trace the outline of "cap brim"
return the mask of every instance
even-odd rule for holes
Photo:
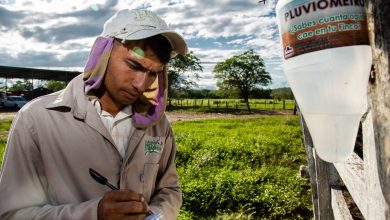
[[[134,33],[130,35],[126,33],[119,35],[115,36],[116,38],[128,40],[139,40],[147,38],[156,35],[160,34],[167,38],[171,45],[173,51],[179,54],[184,55],[188,52],[188,48],[186,43],[182,36],[179,34],[173,31],[164,31],[153,29],[149,30],[141,30]]]
[[[164,33],[160,33],[164,36],[169,40],[172,46],[173,51],[177,52],[179,54],[184,55],[188,53],[188,49],[187,45],[185,41],[178,33],[174,32],[166,32]]]

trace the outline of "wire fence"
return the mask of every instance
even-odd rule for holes
[[[187,108],[203,108],[216,109],[237,110],[247,110],[247,103],[242,99],[168,99],[168,106]],[[295,106],[295,100],[290,100],[280,99],[282,100],[274,99],[249,99],[249,105],[252,110],[294,110]]]

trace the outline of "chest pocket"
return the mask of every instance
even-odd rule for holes
[[[162,137],[152,137],[145,134],[143,148],[145,159],[144,170],[142,175],[143,189],[143,194],[146,200],[149,201],[155,189],[156,181],[157,176],[159,168],[159,164],[163,151],[164,151],[165,141]]]

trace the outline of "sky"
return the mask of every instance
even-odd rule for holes
[[[131,9],[140,8],[152,10],[165,20],[171,28],[181,34],[186,40],[190,50],[199,58],[203,67],[197,89],[217,89],[215,80],[212,72],[215,64],[252,48],[263,58],[266,68],[272,78],[272,83],[268,88],[276,88],[288,86],[281,67],[282,57],[276,20],[275,7],[277,0],[267,0],[265,4],[255,0],[97,0],[0,0],[0,65],[11,66],[82,71],[89,54],[90,49],[96,37],[100,35],[104,22],[114,14],[117,10],[125,8]]]

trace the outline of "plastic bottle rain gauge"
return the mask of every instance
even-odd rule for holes
[[[353,151],[361,117],[367,107],[367,84],[372,61],[371,49],[369,45],[364,0],[280,0],[276,7],[283,53],[283,69],[311,134],[316,152],[321,159],[330,162],[343,162],[351,155]]]

